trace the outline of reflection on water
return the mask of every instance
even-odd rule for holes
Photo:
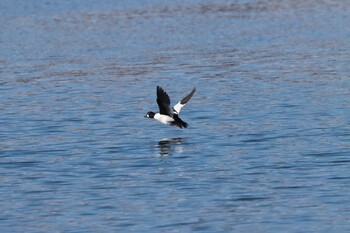
[[[174,152],[175,151],[181,151],[182,149],[183,138],[171,138],[169,139],[163,139],[158,142],[158,147],[160,151],[160,153],[159,151],[160,156],[171,156]]]

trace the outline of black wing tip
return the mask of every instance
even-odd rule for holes
[[[164,90],[161,86],[157,86],[157,91],[160,90],[164,91]],[[191,93],[190,94],[194,93],[196,91],[196,87],[193,87]]]
[[[196,89],[197,88],[193,87],[192,91],[185,97],[180,101],[181,104],[185,104],[191,99],[194,94],[196,90]]]
[[[196,89],[196,87],[193,87],[192,92],[191,90],[192,95],[195,93]]]
[[[168,99],[169,97],[167,93],[162,87],[158,86],[157,87],[157,96],[163,96],[161,95],[165,96],[163,95],[167,96]]]
[[[168,94],[166,92],[161,86],[157,86],[157,93],[163,93]]]

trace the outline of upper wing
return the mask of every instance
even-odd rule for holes
[[[196,90],[196,88],[192,88],[194,89],[190,92],[192,93],[190,93],[180,101],[173,107],[174,113],[179,114],[182,108],[191,98],[192,97]]]
[[[168,95],[161,87],[157,86],[157,101],[159,108],[160,115],[161,114],[170,116],[171,115],[170,110],[170,99]]]

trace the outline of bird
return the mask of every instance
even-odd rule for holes
[[[190,93],[185,97],[178,102],[177,104],[172,107],[172,111],[170,108],[170,100],[169,96],[163,88],[159,86],[157,86],[157,98],[156,100],[159,107],[159,113],[157,113],[150,111],[144,116],[148,118],[153,118],[164,124],[168,125],[175,126],[181,129],[183,128],[187,128],[188,124],[182,120],[179,116],[180,111],[191,98],[194,94],[196,90],[195,86]]]

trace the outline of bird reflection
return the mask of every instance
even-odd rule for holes
[[[175,149],[177,150],[182,148],[181,146],[182,144],[182,138],[172,138],[168,139],[163,139],[158,142],[158,147],[160,151],[160,156],[170,156],[174,153]],[[181,148],[176,148],[180,146]]]

